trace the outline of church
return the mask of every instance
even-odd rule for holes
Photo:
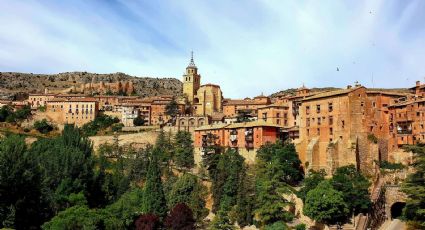
[[[193,115],[202,116],[211,116],[214,114],[222,113],[222,105],[223,99],[222,92],[220,86],[213,84],[209,84],[201,85],[201,76],[198,72],[198,69],[194,62],[193,55],[193,51],[192,53],[189,65],[186,67],[186,71],[183,77],[183,93],[186,98],[191,106],[191,110]]]

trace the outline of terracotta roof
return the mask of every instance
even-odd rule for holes
[[[58,94],[51,94],[37,93],[30,93],[29,96],[55,96]]]
[[[267,105],[259,107],[258,108],[258,109],[271,108],[283,108],[287,109],[290,107],[286,105],[273,104],[269,104],[271,105]]]
[[[215,84],[208,83],[203,85],[199,86],[201,87],[206,86],[216,87],[220,88],[220,86]]]
[[[199,127],[193,130],[198,131],[213,130],[225,128],[226,127],[230,125],[228,124],[210,124],[212,125],[207,125]]]
[[[412,99],[396,103],[390,105],[389,107],[400,107],[405,106],[419,102],[425,102],[425,98],[417,98],[419,99],[411,100]]]
[[[270,104],[269,102],[265,102],[252,100],[251,99],[247,100],[241,100],[236,99],[232,100],[229,100],[224,102],[223,104],[224,106],[229,105],[265,105]]]
[[[367,88],[366,93],[371,94],[380,94],[394,96],[398,96],[402,97],[404,96],[411,95],[411,93],[405,93],[392,91],[386,90],[380,90],[368,89]]]
[[[240,128],[257,127],[261,126],[262,127],[272,127],[283,128],[283,126],[268,123],[262,120],[258,120],[256,121],[247,122],[239,123],[235,123],[231,124],[225,128],[227,129]]]
[[[97,102],[97,100],[96,99],[91,97],[84,98],[80,98],[76,97],[78,98],[72,97],[74,98],[54,98],[50,100],[47,101],[50,102]]]
[[[304,98],[303,101],[307,101],[311,100],[324,98],[329,97],[337,96],[347,94],[360,88],[365,88],[362,86],[358,87],[354,87],[349,89],[345,89],[329,91],[321,93],[319,93],[315,95],[308,97]]]

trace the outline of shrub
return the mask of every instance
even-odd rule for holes
[[[133,124],[136,126],[140,126],[144,125],[144,121],[145,122],[143,118],[143,117],[138,116],[138,117],[133,120]]]
[[[113,132],[120,132],[124,126],[122,123],[120,123],[112,125],[112,128],[111,128]]]
[[[369,141],[371,141],[373,143],[377,144],[378,142],[378,138],[373,134],[369,134],[367,137]]]
[[[35,129],[41,133],[45,134],[48,133],[53,130],[53,126],[52,125],[48,123],[46,119],[44,119],[40,121],[36,121],[34,124],[34,129]]]

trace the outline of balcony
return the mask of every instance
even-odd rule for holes
[[[248,142],[252,142],[253,140],[253,136],[251,135],[249,135],[245,137],[245,140]]]
[[[412,134],[412,130],[397,130],[397,134],[402,135],[411,135]]]

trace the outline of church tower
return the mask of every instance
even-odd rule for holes
[[[191,59],[189,64],[186,68],[186,72],[183,76],[183,94],[187,96],[189,102],[193,104],[194,98],[200,86],[200,80],[201,76],[197,73],[197,68],[194,62],[193,57],[193,51],[191,54]]]

